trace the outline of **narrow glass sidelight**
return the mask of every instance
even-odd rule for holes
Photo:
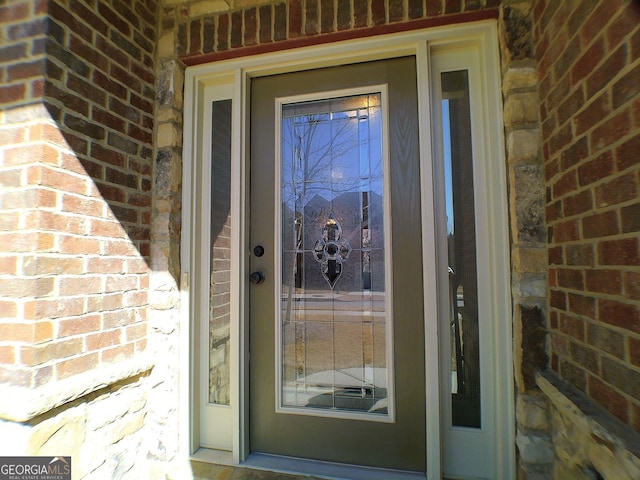
[[[365,415],[371,418],[390,418],[389,391],[391,387],[388,331],[390,323],[385,280],[386,265],[384,233],[384,168],[382,134],[382,94],[366,94],[285,104],[282,108],[281,133],[281,241],[282,249],[281,288],[280,409],[294,414],[296,409],[309,413],[333,416]]]
[[[465,70],[441,73],[445,187],[449,273],[451,364],[451,384],[452,426],[481,428],[479,326],[474,188],[470,105],[468,72]]]
[[[230,215],[231,195],[231,112],[232,101],[228,99],[212,102],[211,192],[211,239],[209,335],[209,404],[229,405],[230,395],[230,326],[231,219]]]

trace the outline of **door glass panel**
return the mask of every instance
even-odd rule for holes
[[[281,140],[282,233],[281,308],[280,406],[283,410],[299,409],[320,414],[367,414],[371,417],[389,417],[390,362],[385,274],[384,195],[381,94],[375,93],[287,104],[282,107]]]
[[[481,428],[480,400],[480,379],[476,244],[472,147],[468,74],[466,70],[442,73],[442,101],[445,186],[449,272],[450,313],[452,426]]]
[[[215,404],[229,405],[230,356],[230,268],[231,230],[230,213],[231,191],[231,100],[221,100],[212,102],[212,120],[211,229],[210,301],[209,322],[209,402]]]

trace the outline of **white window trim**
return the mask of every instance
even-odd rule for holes
[[[202,297],[208,298],[208,282],[203,284],[198,254],[208,243],[198,228],[203,215],[202,169],[203,109],[206,90],[225,85],[232,87],[233,114],[232,171],[231,180],[233,231],[232,253],[231,396],[231,453],[221,456],[214,452],[209,455],[216,462],[242,463],[248,455],[247,424],[248,406],[245,397],[247,374],[247,339],[244,320],[247,267],[243,254],[246,250],[244,220],[246,189],[245,159],[247,154],[246,132],[248,86],[250,77],[409,55],[416,55],[421,145],[421,183],[423,192],[432,191],[432,161],[429,77],[430,52],[433,47],[478,44],[483,70],[483,100],[487,134],[484,150],[494,169],[487,181],[487,198],[493,221],[491,235],[493,249],[488,253],[492,267],[494,294],[491,301],[495,321],[493,339],[495,346],[493,361],[496,383],[495,423],[496,438],[495,461],[497,478],[515,478],[515,418],[513,392],[513,364],[507,203],[498,37],[496,21],[484,21],[412,31],[248,57],[237,58],[188,68],[185,73],[182,232],[181,248],[182,282],[180,336],[181,361],[180,406],[180,446],[183,458],[190,458],[198,449],[200,424],[197,388],[198,358],[193,349],[195,334],[199,324],[198,317],[203,310]],[[441,477],[439,370],[437,363],[426,358],[426,369],[427,435],[427,478],[437,479]],[[424,264],[425,295],[425,331],[437,331],[438,282],[432,266]],[[433,199],[422,195],[423,258],[435,258],[437,248],[434,230]],[[425,352],[438,352],[438,335],[425,335]]]

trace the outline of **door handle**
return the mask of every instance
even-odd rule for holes
[[[265,277],[264,273],[260,271],[256,271],[256,272],[251,273],[249,279],[252,284],[257,285],[261,284],[265,281]]]

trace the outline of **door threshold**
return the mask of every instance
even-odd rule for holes
[[[307,459],[260,453],[251,453],[242,466],[263,470],[274,471],[285,473],[301,474],[336,480],[423,480],[427,477],[425,473],[370,467],[352,465]]]

